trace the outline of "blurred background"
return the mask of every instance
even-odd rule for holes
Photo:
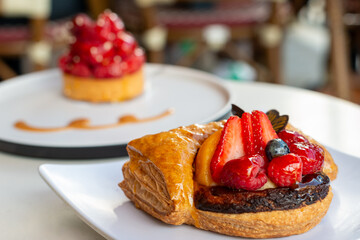
[[[360,0],[101,0],[0,0],[0,82],[21,74],[56,67],[58,58],[66,49],[69,38],[67,21],[80,12],[88,14],[94,18],[106,9],[110,9],[119,15],[123,20],[127,29],[132,32],[142,47],[146,50],[148,62],[172,64],[194,68],[213,73],[228,81],[251,82],[266,82],[294,86],[321,92],[342,98],[360,104]]]

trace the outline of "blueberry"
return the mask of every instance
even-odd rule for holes
[[[288,146],[282,139],[278,138],[277,138],[269,141],[266,146],[265,151],[267,157],[270,162],[273,158],[285,155],[290,153],[289,147]]]

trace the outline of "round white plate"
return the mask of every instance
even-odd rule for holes
[[[18,154],[38,157],[59,158],[96,158],[120,156],[125,154],[124,147],[129,141],[147,134],[151,134],[194,123],[203,123],[223,118],[230,110],[231,94],[217,77],[203,72],[185,68],[166,65],[147,64],[145,68],[146,90],[144,94],[134,99],[119,103],[99,104],[72,100],[62,96],[62,81],[60,71],[56,69],[22,76],[0,84],[0,108],[3,114],[0,119],[0,150],[11,152]],[[145,118],[157,115],[171,108],[175,109],[173,114],[155,121],[124,125],[109,129],[91,130],[71,130],[56,132],[28,132],[14,128],[15,121],[22,120],[33,126],[50,127],[59,127],[67,125],[71,121],[78,118],[85,118],[90,119],[92,125],[96,125],[116,123],[117,119],[121,116],[129,114],[134,115],[139,118]]]
[[[127,198],[117,185],[123,178],[121,171],[124,160],[102,163],[72,164],[46,164],[39,167],[40,174],[52,189],[88,224],[107,239],[137,239],[160,240],[170,239],[174,240],[195,239],[217,240],[222,239],[242,239],[240,238],[232,238],[222,235],[197,229],[194,227],[185,225],[177,226],[168,225],[159,221],[135,207]],[[323,239],[331,240],[348,239],[360,239],[360,187],[359,183],[360,159],[328,148],[339,167],[339,172],[336,180],[331,183],[334,196],[327,214],[317,226],[304,234],[281,238],[290,240]]]

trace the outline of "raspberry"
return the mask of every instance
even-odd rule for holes
[[[59,59],[59,66],[64,72],[78,76],[85,77],[93,76],[97,78],[109,78],[120,77],[124,74],[136,71],[142,66],[145,61],[145,56],[143,50],[139,48],[135,39],[132,35],[124,31],[124,25],[121,19],[113,12],[107,10],[98,17],[96,22],[92,21],[86,14],[79,14],[73,18],[72,23],[71,32],[74,36],[74,40],[70,46],[70,50],[68,54]]]
[[[97,31],[102,38],[106,40],[114,40],[115,36],[115,34],[124,30],[124,24],[120,18],[119,19],[118,15],[110,11],[106,10],[105,12],[100,15],[99,16],[96,23],[96,27]]]
[[[252,190],[256,190],[260,188],[267,182],[267,179],[264,168],[261,168],[265,163],[264,159],[259,155],[253,155],[251,156],[244,156],[238,159],[232,160],[226,163],[223,168],[220,174],[220,182],[226,186],[236,189]]]
[[[70,64],[72,63],[72,59],[70,55],[68,54],[66,54],[61,57],[60,58],[58,62],[59,68],[63,70],[65,72],[69,73],[70,71]]]
[[[302,177],[302,170],[303,166],[300,157],[292,153],[275,158],[269,163],[268,170],[268,176],[277,186],[284,187],[290,186],[296,183],[301,181]]]
[[[107,67],[102,65],[99,65],[95,67],[93,73],[95,78],[109,78],[109,72]]]
[[[290,145],[294,143],[309,143],[309,141],[303,136],[299,133],[295,131],[287,130],[283,130],[278,133],[278,137],[287,143],[287,145]]]
[[[126,60],[127,64],[127,69],[125,69],[126,73],[131,73],[136,71],[142,66],[145,61],[145,57],[144,52],[141,48],[137,48],[130,57]]]
[[[95,30],[94,23],[86,14],[79,14],[73,18],[71,32],[76,39],[77,40],[83,42],[96,42],[100,41],[99,37]]]
[[[295,154],[299,156],[301,159],[303,163],[303,175],[315,173],[320,171],[324,161],[324,152],[322,148],[317,145],[313,144],[301,143],[295,143],[289,146],[290,152]]]
[[[121,63],[119,62],[111,62],[108,66],[108,73],[110,77],[121,77],[122,75],[122,70]]]
[[[123,58],[121,59],[125,59],[131,56],[134,50],[136,49],[137,45],[135,38],[130,34],[125,32],[119,32],[116,36],[115,40],[113,41],[117,54],[118,54]]]
[[[74,63],[72,67],[71,74],[76,76],[85,77],[89,77],[91,76],[91,72],[87,65],[83,63],[79,62],[80,63]]]

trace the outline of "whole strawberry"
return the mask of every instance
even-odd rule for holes
[[[223,168],[220,175],[220,182],[224,185],[236,189],[252,190],[256,190],[260,188],[267,182],[267,178],[263,167],[265,163],[263,158],[259,155],[253,155],[251,156],[244,156],[238,159],[232,160],[226,163]]]
[[[287,187],[301,181],[302,177],[302,172],[303,164],[300,157],[295,154],[291,153],[289,154],[274,158],[269,164],[268,169],[268,177],[278,186],[283,187]]]

